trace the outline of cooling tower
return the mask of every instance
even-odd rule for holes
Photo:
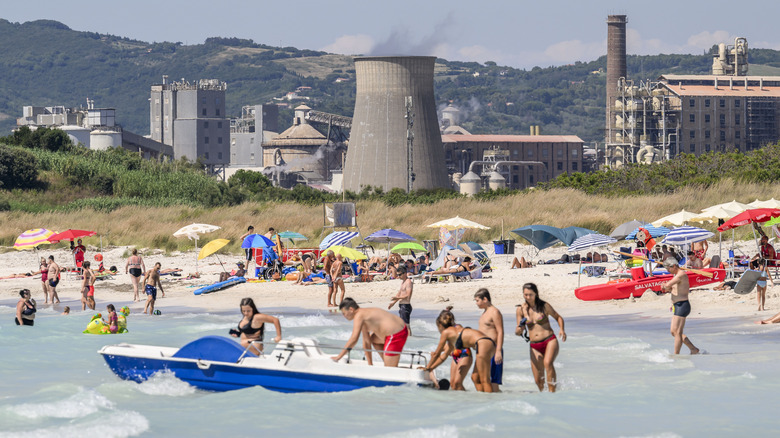
[[[411,96],[413,104],[413,172],[416,177],[412,187],[416,190],[449,186],[434,97],[433,78],[435,57],[413,56],[398,57],[355,57],[356,82],[356,101],[347,154],[343,174],[343,189],[357,192],[364,186],[382,187],[386,191],[396,188],[407,189],[408,180],[407,126],[405,96]]]
[[[607,41],[607,68],[606,91],[606,122],[607,132],[612,132],[612,138],[607,139],[607,143],[615,141],[614,135],[616,131],[615,126],[615,117],[612,117],[611,110],[614,106],[617,93],[617,87],[620,77],[627,77],[626,56],[626,27],[627,19],[626,15],[609,15],[607,19],[608,30]]]

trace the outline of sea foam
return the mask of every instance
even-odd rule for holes
[[[149,430],[149,421],[140,413],[132,411],[125,412],[114,412],[83,422],[70,423],[60,426],[53,426],[27,431],[0,432],[0,438],[24,438],[28,437],[45,438],[66,438],[76,436],[94,436],[104,438],[122,438],[139,435]]]
[[[44,403],[27,403],[8,407],[9,410],[19,416],[32,419],[45,418],[78,418],[87,416],[97,412],[101,409],[109,409],[113,408],[114,404],[104,396],[92,390],[87,390],[81,389],[78,393],[62,400]]]

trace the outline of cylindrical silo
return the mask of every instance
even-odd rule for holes
[[[408,189],[408,155],[406,105],[405,98],[411,95],[413,108],[413,171],[415,178],[412,189],[423,189],[449,187],[434,97],[433,78],[435,57],[419,56],[398,57],[355,57],[356,83],[356,102],[343,176],[343,189],[358,192],[364,186],[382,187],[386,191],[396,188]]]
[[[627,77],[626,56],[626,33],[627,15],[609,15],[607,19],[608,30],[607,41],[607,67],[606,90],[606,118],[607,128],[611,128],[613,136],[615,132],[614,117],[611,117],[611,108],[615,105],[615,101],[619,79]],[[614,141],[614,138],[607,138],[608,142]]]
[[[506,187],[506,179],[499,173],[493,170],[489,175],[488,183],[491,190],[497,190],[502,189]]]
[[[460,182],[459,188],[461,193],[466,195],[471,196],[475,195],[480,192],[481,188],[481,180],[480,176],[470,170],[469,172],[462,176]]]
[[[91,144],[89,149],[96,150],[105,150],[114,147],[121,147],[122,143],[122,136],[121,132],[110,130],[95,130],[91,132],[90,139]]]

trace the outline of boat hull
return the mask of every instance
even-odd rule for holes
[[[575,289],[575,296],[579,299],[585,301],[596,301],[618,299],[625,299],[633,297],[641,297],[647,290],[651,290],[656,293],[662,293],[661,287],[665,283],[672,279],[674,275],[668,274],[621,282],[587,286]],[[725,269],[708,268],[701,270],[712,274],[712,278],[691,272],[687,272],[691,288],[698,287],[713,283],[724,281],[726,274]]]

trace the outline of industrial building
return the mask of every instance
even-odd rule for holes
[[[263,143],[268,141],[278,136],[278,106],[273,104],[244,106],[242,110],[242,114],[240,118],[230,120],[230,167],[263,167]]]
[[[226,83],[215,79],[202,79],[193,84],[183,80],[168,83],[167,76],[163,76],[163,83],[151,85],[150,110],[150,134],[152,139],[173,147],[175,159],[186,158],[192,160],[199,159],[212,173],[222,173],[225,167],[230,161],[230,123],[225,114],[225,97]]]
[[[712,75],[682,75],[666,74],[653,81],[635,83],[627,78],[625,59],[625,16],[608,16],[606,149],[604,165],[618,167],[626,163],[649,163],[665,160],[682,153],[701,154],[713,151],[748,151],[780,140],[780,76],[749,76],[748,47],[746,38],[736,38],[733,45],[719,44],[718,53],[713,54]]]
[[[62,106],[52,106],[48,107],[28,106],[23,106],[23,116],[17,119],[17,126],[27,126],[33,129],[41,127],[57,128],[67,133],[74,144],[80,144],[89,149],[98,150],[104,150],[113,147],[120,147],[135,152],[140,152],[146,158],[173,157],[173,148],[161,143],[123,129],[116,121],[115,108],[95,108],[93,100],[87,99],[87,108],[73,108]]]
[[[429,189],[449,186],[434,96],[433,78],[435,57],[421,56],[398,56],[394,57],[355,57],[356,83],[356,100],[352,126],[343,174],[343,189],[358,192],[365,186],[382,187],[386,192],[396,187],[405,190]]]

